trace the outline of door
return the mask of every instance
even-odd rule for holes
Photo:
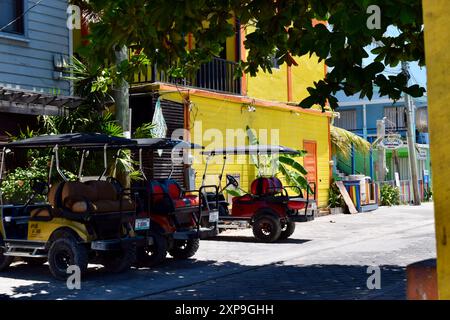
[[[318,188],[317,173],[317,145],[316,141],[304,140],[303,143],[303,148],[307,153],[304,157],[304,167],[307,172],[307,178],[308,182],[314,182],[316,186],[316,193],[314,197],[317,201]]]

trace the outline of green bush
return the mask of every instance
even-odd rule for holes
[[[400,192],[398,187],[387,184],[383,184],[380,191],[381,195],[381,205],[386,206],[400,205]]]
[[[340,192],[336,185],[334,183],[330,186],[328,194],[328,206],[329,208],[344,207],[344,201]]]
[[[28,200],[32,193],[30,185],[30,181],[33,179],[38,179],[46,181],[47,179],[45,170],[38,170],[35,168],[31,168],[26,169],[22,168],[17,168],[12,172],[6,175],[1,185],[1,190],[4,202],[11,204],[24,204]],[[35,202],[44,201],[44,196],[39,195],[34,198]]]

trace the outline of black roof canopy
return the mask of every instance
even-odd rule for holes
[[[299,154],[299,151],[284,146],[278,145],[249,145],[245,146],[229,147],[225,148],[217,149],[203,151],[202,154],[207,155],[255,155],[286,154]]]
[[[68,134],[48,135],[44,135],[16,141],[4,145],[4,147],[12,149],[23,148],[50,148],[57,145],[59,146],[79,148],[99,148],[106,145],[109,147],[122,147],[131,146],[137,144],[134,140],[118,137],[111,136],[99,133],[66,133]]]
[[[136,142],[138,148],[145,148],[157,150],[166,149],[203,149],[204,147],[200,145],[177,139],[161,138],[147,138],[143,139],[134,139]]]

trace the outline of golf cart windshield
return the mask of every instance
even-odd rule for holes
[[[104,162],[105,168],[100,178],[106,173],[107,161],[107,150],[112,149],[125,148],[136,144],[136,142],[132,140],[120,137],[115,137],[99,133],[66,133],[68,134],[48,135],[43,135],[31,138],[10,142],[3,147],[0,172],[0,182],[2,179],[3,169],[6,154],[15,150],[38,149],[52,149],[49,177],[50,181],[51,171],[54,164],[57,171],[64,181],[68,181],[68,179],[60,168],[59,153],[59,147],[70,148],[76,150],[82,150],[82,154],[78,179],[81,176],[84,160],[87,155],[87,151],[98,149],[98,150],[103,149],[104,153]]]

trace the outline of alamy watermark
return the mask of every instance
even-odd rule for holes
[[[77,29],[81,29],[81,10],[79,6],[75,5],[69,5],[66,11],[68,15],[66,23],[68,29],[71,30]]]
[[[377,29],[381,29],[381,8],[377,5],[371,5],[367,7],[366,13],[370,15],[367,20],[366,23],[367,28],[371,30]]]
[[[67,268],[66,273],[69,275],[66,282],[66,285],[69,290],[80,290],[81,288],[81,271],[79,266],[75,265],[71,265]]]
[[[381,271],[380,267],[376,266],[369,266],[366,271],[367,274],[370,274],[366,282],[366,285],[369,290],[372,290],[377,289],[377,290],[381,289]]]

